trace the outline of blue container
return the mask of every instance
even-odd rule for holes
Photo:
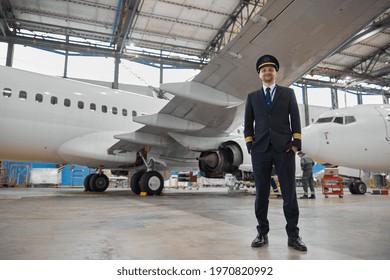
[[[62,170],[62,186],[83,186],[84,180],[87,175],[94,172],[94,169],[92,169],[85,167],[80,166],[66,165]]]
[[[53,163],[27,162],[20,162],[2,161],[2,167],[5,171],[7,175],[7,182],[1,182],[11,186],[27,186],[27,182],[29,182],[30,170],[33,168],[58,168],[60,165]],[[89,174],[94,172],[94,170],[86,167],[67,165],[61,170],[61,181],[63,186],[83,186],[84,178]]]
[[[6,177],[4,183],[8,186],[14,187],[19,186],[27,186],[27,185],[29,178],[30,169],[32,168],[31,163],[27,162],[20,162],[2,161],[2,169],[5,170]]]

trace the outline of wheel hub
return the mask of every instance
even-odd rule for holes
[[[148,185],[150,189],[156,191],[160,186],[160,181],[158,177],[156,176],[154,176],[150,178],[148,182]]]

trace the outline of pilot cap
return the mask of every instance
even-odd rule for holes
[[[277,72],[279,69],[279,63],[277,59],[274,56],[267,54],[262,56],[257,60],[256,65],[256,69],[259,74],[261,68],[264,66],[274,66]]]

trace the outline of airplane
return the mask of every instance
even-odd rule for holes
[[[317,162],[328,165],[341,166],[371,172],[386,173],[390,172],[390,104],[368,104],[366,105],[359,105],[337,109],[326,112],[319,116],[318,120],[314,123],[302,129],[302,149]],[[359,180],[354,181],[349,184],[350,193],[360,194],[364,194],[366,190],[365,184]]]
[[[52,162],[63,164],[68,163],[96,168],[99,172],[87,176],[84,181],[85,190],[102,192],[107,189],[109,180],[102,169],[111,169],[117,172],[131,172],[131,190],[137,194],[146,193],[150,195],[160,195],[164,185],[162,170],[180,170],[197,167],[203,176],[212,177],[224,173],[235,173],[240,170],[240,166],[248,166],[250,159],[245,146],[244,139],[231,132],[242,124],[246,95],[261,86],[255,68],[255,62],[260,55],[272,52],[282,65],[277,78],[279,85],[289,86],[345,43],[351,37],[388,9],[388,0],[326,1],[296,0],[292,1],[268,1],[268,2],[218,54],[191,81],[160,84],[160,90],[174,96],[170,101],[144,95],[139,91],[126,92],[61,78],[42,75],[8,67],[0,67],[0,159],[5,160]]]

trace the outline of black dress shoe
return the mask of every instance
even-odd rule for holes
[[[258,234],[256,238],[252,241],[251,247],[261,247],[265,245],[266,244],[268,244],[268,236],[266,235],[262,235]]]
[[[288,246],[300,251],[307,251],[307,247],[306,246],[301,239],[301,237],[289,237],[288,240]]]

